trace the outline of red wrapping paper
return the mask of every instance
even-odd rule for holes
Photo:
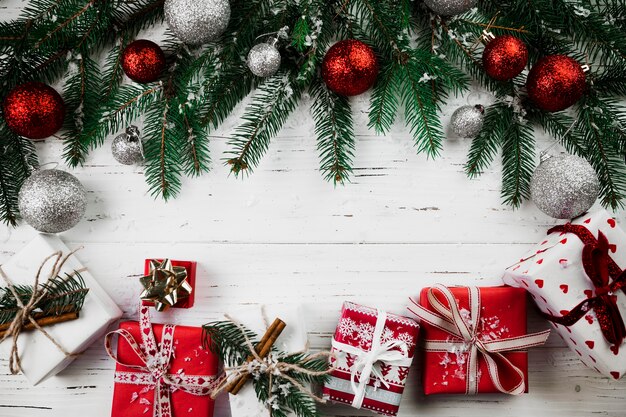
[[[375,378],[370,378],[365,396],[361,408],[371,410],[384,415],[394,416],[398,413],[400,399],[403,393],[409,370],[408,366],[400,366],[378,363],[384,379],[389,385],[388,389]],[[334,337],[337,342],[357,347],[366,352],[371,350],[371,343],[374,330],[377,320],[377,310],[349,302],[345,302],[343,306],[340,319]],[[350,389],[351,373],[356,357],[333,347],[331,351],[336,355],[330,362],[336,368],[330,375],[330,381],[324,386],[323,393],[325,398],[337,402],[351,404],[356,394]],[[414,320],[398,315],[387,313],[385,325],[380,339],[381,343],[392,341],[406,342],[408,349],[408,358],[413,358],[418,335],[418,325]],[[379,386],[374,390],[375,385]]]
[[[173,345],[174,349],[168,373],[173,374],[181,372],[187,375],[205,375],[215,379],[218,372],[218,357],[202,346],[202,329],[197,327],[175,326]],[[152,416],[155,402],[154,395],[154,388],[147,385],[115,382],[111,417],[121,417]],[[171,394],[172,417],[180,417],[213,416],[214,402],[209,395],[203,396],[192,395],[181,390],[172,389]],[[118,341],[117,354],[119,362],[140,366],[144,365],[124,338],[119,337]],[[120,328],[129,331],[137,342],[141,343],[141,337],[139,323],[134,321],[120,322]],[[161,343],[162,324],[152,324],[157,343]],[[138,372],[137,370],[117,363],[116,372]]]
[[[527,335],[526,314],[526,294],[524,289],[506,287],[480,287],[482,312],[479,337],[489,340],[511,337]],[[466,394],[467,364],[467,353],[459,352],[452,346],[449,352],[423,352],[421,356],[423,375],[423,387],[426,395],[435,394]],[[490,377],[485,360],[479,354],[479,370],[478,393],[500,393],[494,385]],[[526,393],[528,389],[527,352],[514,352],[503,352],[503,355],[523,372],[526,385]],[[450,334],[423,321],[421,325],[423,340],[445,341],[450,339]],[[462,314],[467,311],[469,317],[469,295],[466,287],[451,287],[450,289],[458,303]],[[427,296],[428,288],[423,288],[420,294],[420,305],[432,311]]]
[[[189,261],[171,260],[173,266],[185,267],[187,274],[187,282],[192,286],[193,290],[189,296],[181,299],[172,307],[176,308],[189,308],[193,307],[195,301],[196,285],[196,276],[197,262]],[[155,258],[150,259],[145,259],[144,266],[144,275],[150,275],[150,261]],[[154,306],[154,302],[142,300],[142,305],[152,307]],[[162,262],[163,259],[156,259],[157,261]]]

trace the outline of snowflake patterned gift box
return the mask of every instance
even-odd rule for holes
[[[549,335],[549,331],[526,335],[526,292],[522,289],[507,287],[448,287],[436,285],[422,289],[419,300],[411,299],[409,310],[419,318],[422,334],[423,353],[422,358],[423,385],[425,394],[458,394],[503,393],[515,395],[527,392],[527,348],[543,344]]]
[[[25,331],[20,333],[17,343],[22,372],[31,383],[35,385],[53,376],[55,385],[75,385],[75,379],[65,378],[61,375],[54,377],[72,362],[77,356],[105,334],[109,326],[123,315],[120,309],[87,269],[81,264],[76,255],[72,253],[63,265],[59,275],[72,274],[76,271],[80,271],[80,275],[89,289],[78,319],[45,327],[45,331],[67,352],[74,355],[68,356],[53,344],[52,340],[40,331]],[[57,235],[38,235],[1,267],[4,272],[14,285],[31,285],[43,260],[56,252],[61,252],[64,256],[70,254],[70,250]],[[53,267],[53,260],[45,264],[40,274],[41,278],[48,276]],[[10,352],[11,340],[6,340],[0,346],[2,352]]]
[[[216,385],[218,376],[218,357],[203,347],[202,328],[167,324],[151,324],[149,314],[149,307],[141,305],[139,322],[131,321],[121,322],[119,329],[108,334],[105,340],[105,347],[109,356],[117,362],[114,378],[114,387],[111,417],[131,417],[147,415],[157,417],[213,416],[214,402],[209,395]],[[114,336],[118,336],[117,355],[113,353],[112,340]]]
[[[419,327],[414,320],[377,309],[363,306],[349,302],[344,302],[341,317],[333,338],[331,364],[334,368],[322,391],[325,399],[349,404],[356,408],[368,409],[384,415],[396,416],[416,346]]]
[[[624,342],[626,313],[626,255],[626,234],[606,210],[599,210],[580,217],[569,223],[548,230],[548,236],[535,246],[516,263],[506,269],[503,278],[506,284],[522,288],[529,291],[537,306],[567,344],[585,364],[606,376],[618,379],[626,373],[626,346]]]

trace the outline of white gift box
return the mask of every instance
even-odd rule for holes
[[[285,322],[286,326],[274,345],[280,351],[288,353],[303,351],[307,346],[307,333],[302,308],[298,306],[275,305],[277,306],[253,306],[230,313],[229,316],[257,334],[259,338],[263,336],[267,327],[275,318],[279,318]],[[270,416],[266,407],[258,401],[252,383],[248,382],[236,395],[229,394],[231,417],[257,417]]]
[[[595,292],[595,286],[586,273],[582,261],[582,252],[584,245],[578,236],[572,233],[553,232],[523,256],[522,260],[506,269],[503,278],[505,284],[526,289],[531,295],[540,310],[545,313],[558,316],[572,309]],[[551,323],[561,337],[586,365],[609,377],[620,379],[626,372],[626,342],[618,348],[609,344],[604,337],[594,311],[590,310],[584,317],[571,326],[567,327],[559,324]],[[585,226],[597,239],[600,230],[607,238],[610,245],[609,255],[622,271],[626,266],[626,234],[604,209],[577,218],[572,224]],[[626,319],[626,295],[620,290],[617,295],[617,304],[623,318]]]
[[[45,327],[46,331],[69,353],[80,353],[102,336],[110,324],[121,317],[122,312],[110,297],[100,286],[88,270],[80,273],[86,285],[89,289],[78,319]],[[68,357],[55,346],[44,334],[37,330],[21,331],[18,341],[18,351],[20,356],[22,372],[31,383],[35,385],[56,374],[69,365],[75,357]],[[71,251],[56,235],[38,235],[1,267],[14,285],[33,285],[37,270],[45,258],[58,251],[66,255]],[[62,276],[66,273],[70,274],[84,267],[73,254],[68,259],[60,272]],[[40,274],[40,282],[47,280],[54,262],[50,259]],[[8,357],[11,348],[12,340],[5,340],[0,346],[3,357]]]

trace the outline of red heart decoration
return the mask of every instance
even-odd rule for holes
[[[562,284],[559,287],[562,291],[565,295],[568,291],[568,285],[566,284]]]
[[[614,244],[609,244],[609,250],[613,253],[617,252],[616,251],[616,245]]]
[[[591,219],[592,218],[587,218],[589,219],[584,220],[584,224],[585,222],[586,224],[590,223]]]
[[[537,279],[536,278],[535,283],[539,288],[543,288],[544,282],[542,279]]]
[[[147,353],[151,356],[155,356],[157,352],[155,352],[157,351],[153,349],[151,350]]]
[[[619,352],[619,346],[617,345],[613,345],[609,347],[611,348],[610,349],[613,353],[613,354],[617,356]]]
[[[619,372],[615,371],[611,371],[610,373],[613,378],[617,380],[618,378],[619,380]]]
[[[569,312],[569,310],[560,310],[560,314],[564,316],[568,314]]]
[[[143,328],[143,333],[147,335],[150,333],[150,328],[145,328],[144,330]]]
[[[561,240],[560,243],[563,244],[567,243],[567,238],[565,238]]]
[[[594,320],[592,316],[590,315],[586,315],[585,318],[589,324],[593,324]]]
[[[588,289],[589,290],[584,290],[584,294],[588,297],[586,298],[591,298],[593,295],[593,291]]]
[[[595,342],[592,340],[589,340],[585,341],[585,344],[591,349],[593,349],[595,345]]]
[[[543,263],[543,259],[539,259],[539,260],[535,262],[538,264],[542,264]]]
[[[616,226],[616,222],[615,219],[611,218],[610,217],[607,221],[607,223],[611,226],[609,227],[614,228]]]

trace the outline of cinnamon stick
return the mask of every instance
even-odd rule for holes
[[[79,317],[78,312],[70,312],[58,315],[45,316],[37,318],[36,316],[34,317],[37,324],[42,327],[60,323],[77,319]],[[7,323],[0,325],[0,338],[4,337],[5,334],[9,327],[10,327],[11,323]],[[36,329],[32,322],[28,321],[22,327],[23,330],[29,330]]]
[[[255,350],[259,357],[264,358],[269,354],[273,345],[282,332],[287,324],[277,317],[269,327],[261,339],[261,341],[255,346]],[[234,380],[227,390],[233,395],[236,395],[244,386],[250,377],[250,374],[245,374]],[[254,357],[251,354],[246,361],[248,362],[252,361]]]

